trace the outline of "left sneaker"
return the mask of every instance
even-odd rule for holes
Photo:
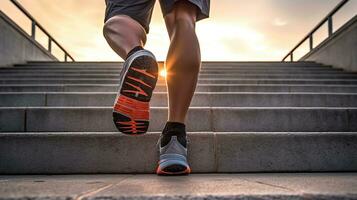
[[[113,120],[118,130],[125,134],[134,135],[146,133],[149,126],[149,102],[152,96],[153,91],[156,85],[158,77],[158,65],[154,55],[149,50],[139,50],[128,57],[124,63],[120,76],[120,83],[118,92],[113,109]]]

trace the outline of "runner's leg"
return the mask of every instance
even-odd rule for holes
[[[158,68],[155,56],[150,51],[143,49],[146,39],[146,34],[149,30],[149,25],[155,0],[138,0],[134,1],[120,0],[106,0],[106,5],[105,24],[103,30],[104,35],[109,44],[118,55],[124,59],[122,70],[120,74],[118,91],[113,108],[113,121],[118,130],[123,133],[131,135],[143,134],[147,132],[149,124],[149,102],[151,99],[153,91],[157,82]]]
[[[165,15],[165,21],[170,39],[170,45],[166,61],[167,81],[169,105],[169,112],[168,121],[184,123],[187,112],[193,95],[195,90],[201,61],[200,50],[199,43],[195,31],[195,27],[197,11],[197,7],[189,2],[187,1],[178,1],[174,6],[171,12]]]

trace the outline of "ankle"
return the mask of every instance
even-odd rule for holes
[[[168,119],[166,123],[177,123],[186,125],[185,124],[185,114],[184,117],[177,116],[171,117],[174,115],[171,113],[169,113],[169,115]]]
[[[141,50],[145,49],[141,46],[137,46],[135,47],[127,53],[126,59],[128,59],[131,55],[140,50]]]
[[[165,126],[162,132],[161,137],[161,147],[162,147],[169,143],[171,139],[172,136],[176,136],[179,142],[185,147],[187,142],[186,139],[186,133],[185,124],[178,122],[174,122],[168,121]]]
[[[164,130],[167,129],[181,129],[185,131],[185,124],[181,122],[177,121],[167,121],[165,126]]]

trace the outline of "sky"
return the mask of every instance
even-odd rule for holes
[[[201,48],[202,60],[207,61],[279,61],[318,23],[325,17],[330,10],[337,5],[340,0],[211,0],[211,9],[210,18],[198,22],[196,29]],[[113,52],[104,39],[102,31],[105,6],[104,0],[18,0],[77,61],[121,61],[120,57]],[[169,44],[169,40],[158,2],[156,2],[148,36],[146,48],[152,51],[160,61],[165,59]],[[7,0],[0,0],[0,9],[29,33],[31,25],[29,20],[22,14]],[[357,0],[351,0],[336,16],[334,20],[336,29],[349,19],[357,14]],[[321,42],[327,35],[327,25],[315,34],[315,43]],[[37,32],[36,39],[43,45],[47,46],[47,38],[41,32]],[[307,50],[307,42],[298,50],[296,57],[302,56]],[[62,59],[62,55],[58,48],[53,47],[55,55]]]

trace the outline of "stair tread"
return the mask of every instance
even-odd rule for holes
[[[230,92],[221,92],[217,91],[211,92],[206,92],[199,91],[194,93],[197,94],[218,95],[237,94],[235,95],[244,94],[249,94],[266,95],[270,95],[268,94],[274,95],[278,95],[276,94],[283,95],[292,95],[296,94],[311,95],[347,95],[352,96],[357,95],[357,93],[346,93],[338,92],[340,93],[330,92],[236,92],[238,91]],[[11,94],[60,94],[67,95],[65,94],[78,95],[88,95],[105,94],[109,94],[113,95],[114,93],[116,96],[117,92],[116,91],[110,92],[52,92],[42,91],[32,92],[29,91],[25,92],[0,92],[0,95]],[[154,94],[167,94],[167,92],[165,92],[155,91]]]
[[[313,131],[352,131],[357,130],[357,124],[355,122],[357,118],[357,107],[191,107],[188,112],[187,121],[187,126],[189,131]],[[0,130],[5,131],[89,131],[111,131],[116,130],[112,121],[112,107],[95,106],[91,107],[4,107],[0,108]],[[154,107],[150,109],[151,113],[149,131],[159,131],[163,126],[167,119],[167,107]]]
[[[0,132],[0,138],[3,137],[33,137],[41,136],[39,137],[58,136],[64,136],[68,137],[73,136],[94,137],[99,136],[104,137],[108,136],[121,137],[134,138],[138,139],[138,137],[141,142],[145,142],[145,135],[151,135],[158,136],[162,133],[159,131],[149,131],[143,135],[137,136],[132,136],[123,134],[119,132],[108,131],[98,132],[54,132],[47,131],[43,132]],[[193,137],[201,135],[227,135],[238,134],[244,136],[244,135],[257,136],[277,135],[290,137],[294,135],[296,136],[309,135],[357,135],[357,131],[337,131],[313,132],[305,131],[307,132],[297,131],[282,132],[274,131],[269,131],[271,132],[263,131],[258,132],[236,131],[221,132],[219,131],[188,131],[186,135]]]

